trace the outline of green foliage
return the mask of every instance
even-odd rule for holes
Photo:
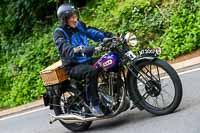
[[[200,37],[199,32],[200,18],[199,14],[200,10],[200,2],[196,0],[189,1],[187,0],[181,0],[175,1],[171,0],[167,1],[155,0],[108,0],[102,0],[91,3],[87,9],[83,11],[81,15],[84,20],[90,25],[104,29],[110,31],[117,33],[117,32],[121,33],[129,31],[135,33],[138,38],[139,42],[138,47],[132,50],[136,51],[142,48],[151,47],[161,47],[163,52],[160,58],[167,59],[172,59],[177,56],[184,53],[190,52],[195,49],[199,48],[200,42],[199,44]]]
[[[152,45],[156,46],[160,45],[163,49],[163,53],[162,58],[172,59],[177,56],[186,53],[190,52],[200,47],[200,1],[189,1],[181,0],[175,12],[173,12],[169,19],[169,26],[165,31],[163,35],[161,36],[159,40],[152,41]]]
[[[0,89],[1,93],[0,101],[0,106],[6,107],[7,106],[14,106],[32,101],[33,99],[37,99],[44,91],[44,88],[42,82],[40,78],[39,72],[47,66],[58,60],[59,60],[58,54],[52,40],[52,36],[53,30],[56,27],[54,26],[51,30],[45,33],[34,31],[32,37],[22,42],[21,46],[19,47],[16,55],[11,57],[10,56],[2,58],[8,61],[6,64],[1,64],[0,74],[3,75],[3,79],[0,79],[1,83]],[[6,50],[6,45],[1,43],[3,47],[3,52],[5,48]],[[14,41],[13,43],[17,40],[12,40]],[[11,60],[8,59],[11,58]]]
[[[0,19],[1,21],[0,26],[2,33],[7,36],[9,40],[12,35],[21,34],[19,35],[23,37],[23,39],[28,36],[25,35],[32,35],[30,34],[25,34],[28,32],[32,32],[32,27],[37,24],[40,25],[47,24],[51,24],[53,19],[50,17],[54,17],[56,6],[56,2],[52,1],[40,0],[14,0],[10,1],[6,0],[2,0],[1,3],[2,3],[0,7]]]
[[[0,107],[10,107],[26,103],[39,98],[44,91],[44,87],[40,78],[39,72],[49,65],[60,59],[52,40],[52,34],[56,26],[58,25],[55,21],[56,17],[55,12],[59,2],[56,0],[41,1],[35,0],[16,0],[12,1],[4,0],[0,0],[0,76]],[[200,47],[200,0],[176,0],[178,1],[170,0],[167,1],[163,0],[94,0],[96,1],[87,0],[88,4],[81,10],[80,18],[89,25],[108,31],[115,33],[124,33],[129,31],[135,33],[139,40],[139,44],[138,47],[133,49],[135,51],[148,47],[161,47],[163,52],[160,58],[167,59],[172,59],[177,56],[191,51]],[[74,0],[77,5],[85,5],[83,1],[79,2]]]
[[[131,31],[136,32],[143,35],[142,30],[143,32],[148,31],[156,30],[160,31],[159,29],[162,23],[163,19],[156,6],[156,4],[160,4],[158,3],[150,3],[149,1],[137,0],[126,0],[119,2],[116,1],[118,0],[110,0],[109,2],[107,1],[101,1],[101,3],[96,3],[97,6],[93,7],[95,8],[88,7],[88,10],[83,11],[83,15],[87,17],[83,18],[91,25],[99,27],[105,29],[109,31],[120,32],[124,32]],[[93,16],[89,18],[88,20],[88,16]]]

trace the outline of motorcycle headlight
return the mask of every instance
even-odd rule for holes
[[[132,33],[128,32],[130,33],[128,33],[125,35],[125,39],[128,45],[133,47],[137,45],[137,40],[136,36]]]

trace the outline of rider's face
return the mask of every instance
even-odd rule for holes
[[[78,19],[76,14],[73,14],[67,21],[67,23],[70,27],[75,28],[77,24]]]

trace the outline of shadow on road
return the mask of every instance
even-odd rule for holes
[[[134,111],[125,112],[115,118],[107,119],[108,120],[103,120],[98,122],[94,122],[94,123],[91,127],[87,132],[101,131],[103,132],[106,131],[113,130],[113,129],[121,127],[125,125],[126,124],[128,125],[137,123],[137,124],[141,122],[146,121],[153,119],[159,119],[159,117],[172,117],[173,115],[177,115],[177,113],[181,113],[184,109],[185,108],[178,108],[174,113],[162,116],[156,116],[149,113],[145,111]],[[103,129],[105,131],[102,131]]]
[[[99,131],[103,129],[104,130],[111,130],[118,127],[122,126],[129,123],[134,124],[135,122],[139,122],[145,120],[150,119],[154,116],[146,112],[136,112],[132,111],[130,112],[126,112],[115,118],[113,118],[105,120],[100,121],[97,123],[94,122],[94,123],[91,127],[88,132],[90,132]]]

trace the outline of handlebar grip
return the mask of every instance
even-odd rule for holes
[[[111,42],[113,38],[104,38],[103,41],[105,43],[109,42],[110,40]]]

